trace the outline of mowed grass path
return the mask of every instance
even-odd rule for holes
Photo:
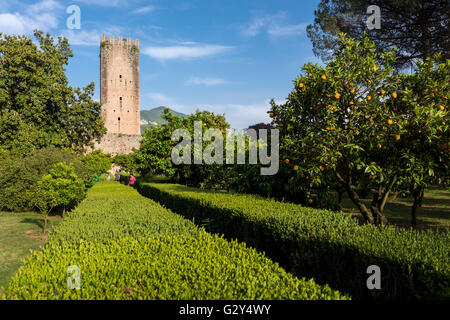
[[[421,230],[426,229],[450,229],[450,191],[435,188],[426,190],[422,207],[417,209],[417,228]],[[385,207],[385,213],[389,224],[407,228],[411,227],[411,205],[413,201],[412,198],[401,198],[400,196],[393,200],[389,200]],[[352,202],[344,196],[342,203],[343,211],[359,218],[361,215]],[[365,199],[363,200],[366,205],[370,205],[371,199]]]
[[[7,284],[21,264],[22,259],[28,256],[31,250],[36,250],[45,243],[45,239],[42,234],[43,221],[41,215],[34,212],[18,213],[0,212],[0,287]],[[60,217],[49,217],[49,228],[53,227],[60,221]]]

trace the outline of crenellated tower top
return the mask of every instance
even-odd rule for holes
[[[107,42],[113,45],[120,45],[120,44],[132,47],[133,45],[139,48],[139,39],[136,38],[133,42],[132,39],[128,37],[125,39],[119,36],[117,40],[116,40],[114,36],[110,36],[108,39],[106,35],[101,35],[101,43]]]

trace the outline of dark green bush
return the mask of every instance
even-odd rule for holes
[[[341,299],[346,298],[328,287],[315,284],[313,280],[297,279],[260,253],[236,241],[228,241],[217,235],[212,235],[182,217],[171,212],[151,200],[141,196],[135,190],[113,182],[100,182],[88,191],[88,196],[50,235],[46,245],[41,251],[32,253],[4,290],[6,299]],[[81,290],[71,290],[67,288],[67,268],[72,265],[79,266],[81,275]]]
[[[209,231],[225,235],[229,238],[236,238],[263,251],[286,269],[299,276],[312,277],[320,283],[327,283],[342,292],[350,293],[354,298],[363,299],[371,298],[380,299],[450,299],[450,263],[449,254],[450,232],[436,233],[432,231],[420,232],[392,227],[380,228],[370,225],[360,226],[356,220],[340,213],[303,207],[295,204],[277,202],[256,196],[213,192],[171,184],[152,184],[138,182],[138,190],[143,194],[161,203],[170,209],[204,226]],[[369,275],[365,272],[370,265],[378,265],[381,269],[382,290],[367,290],[366,281]]]
[[[89,173],[84,165],[76,154],[68,150],[63,150],[53,147],[47,147],[47,148],[36,150],[29,156],[25,157],[11,153],[3,155],[0,160],[0,210],[17,211],[22,211],[32,207],[30,201],[32,197],[31,192],[43,175],[48,174],[51,167],[58,163],[64,163],[71,164],[75,169],[75,173],[87,183],[90,179]]]

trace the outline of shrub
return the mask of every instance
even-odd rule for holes
[[[139,195],[136,190],[111,182],[98,182],[88,193],[88,197],[50,234],[47,244],[41,251],[32,253],[25,261],[11,281],[4,289],[6,299],[347,299],[329,287],[316,285],[313,280],[297,279],[260,253],[235,240],[230,242],[219,236],[209,234],[189,221],[173,213],[154,202]],[[66,269],[73,264],[81,269],[81,290],[68,290]]]
[[[25,157],[10,153],[3,156],[0,160],[0,210],[21,211],[28,209],[34,206],[30,202],[33,197],[31,192],[38,182],[44,175],[48,174],[51,167],[58,163],[64,163],[71,164],[74,168],[75,174],[87,183],[90,179],[85,166],[79,159],[76,154],[68,150],[63,150],[53,147],[49,147],[32,152],[30,156]]]
[[[349,216],[334,212],[303,207],[295,204],[277,202],[252,195],[228,194],[207,191],[170,184],[154,184],[138,182],[138,189],[141,193],[158,201],[172,210],[205,226],[208,231],[224,234],[229,238],[236,238],[265,252],[270,257],[277,261],[286,269],[299,276],[313,277],[320,283],[326,283],[359,299],[373,298],[380,299],[450,299],[450,281],[449,250],[450,232],[441,233],[421,232],[390,227],[381,228],[371,225],[360,226],[357,221]],[[381,269],[382,290],[369,291],[366,286],[367,275],[366,270],[369,265],[378,265]]]

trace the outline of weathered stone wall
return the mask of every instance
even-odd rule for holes
[[[102,116],[105,126],[109,133],[136,135],[140,135],[140,93],[139,70],[139,39],[132,42],[130,38],[124,39],[120,37],[116,41],[113,36],[108,39],[102,34],[100,45],[100,101],[102,105]]]
[[[131,153],[133,148],[139,149],[140,145],[140,141],[143,137],[140,135],[129,135],[123,134],[107,133],[103,138],[101,143],[95,143],[94,149],[100,149],[105,153],[109,153],[114,156],[118,154],[127,154]]]

